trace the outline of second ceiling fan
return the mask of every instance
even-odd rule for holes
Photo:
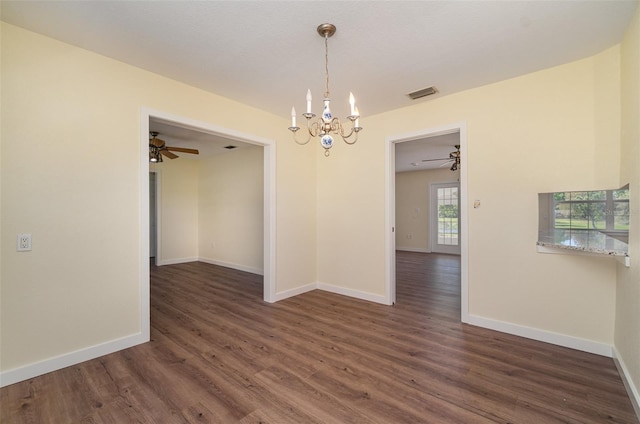
[[[200,154],[197,149],[167,146],[165,141],[156,137],[160,134],[155,131],[151,131],[150,134],[152,138],[149,139],[149,161],[153,163],[163,162],[162,156],[165,156],[171,160],[180,157],[172,152],[177,152],[193,154]]]

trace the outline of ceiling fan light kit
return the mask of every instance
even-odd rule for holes
[[[160,153],[159,149],[155,146],[151,144],[149,146],[149,162],[154,163],[159,163],[163,162],[162,156]]]
[[[306,112],[301,115],[306,118],[306,123],[308,134],[306,140],[300,142],[295,135],[300,128],[296,124],[296,114],[295,107],[292,107],[291,114],[291,125],[288,129],[293,132],[293,138],[295,142],[301,145],[305,145],[310,141],[311,137],[320,137],[321,146],[325,149],[324,156],[329,156],[329,150],[333,145],[334,140],[332,134],[340,136],[344,142],[351,145],[356,143],[358,138],[358,133],[363,129],[359,124],[359,119],[360,115],[356,106],[354,96],[350,93],[349,101],[350,105],[350,115],[346,117],[351,122],[351,127],[347,134],[346,124],[341,123],[337,117],[333,117],[330,108],[330,102],[328,62],[328,38],[332,36],[336,32],[336,28],[333,24],[327,23],[317,26],[317,32],[324,38],[325,44],[325,91],[322,116],[312,123],[311,121],[316,115],[311,112],[311,104],[312,98],[310,90],[307,91],[306,102]]]
[[[167,146],[165,141],[157,138],[159,133],[155,131],[151,131],[150,134],[152,138],[149,139],[149,162],[154,163],[163,163],[163,156],[172,159],[178,158],[179,156],[173,153],[173,151],[192,154],[199,154],[199,150],[195,149]]]
[[[458,170],[460,163],[460,145],[455,145],[456,151],[452,152],[449,154],[449,158],[453,161],[452,165],[450,169],[451,171],[455,171]]]

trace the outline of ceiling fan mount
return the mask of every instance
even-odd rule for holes
[[[193,154],[200,154],[197,149],[167,146],[164,140],[157,138],[159,134],[157,131],[150,131],[149,148],[149,162],[156,163],[163,162],[163,156],[164,156],[170,159],[175,159],[180,157],[172,152],[177,152]]]

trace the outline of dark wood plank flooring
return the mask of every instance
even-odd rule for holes
[[[606,358],[466,325],[460,323],[460,268],[457,256],[398,252],[397,304],[393,307],[375,304],[317,290],[273,304],[262,303],[262,277],[203,263],[152,267],[151,318],[151,342],[0,389],[0,423],[8,423],[448,423],[638,423],[612,359]]]

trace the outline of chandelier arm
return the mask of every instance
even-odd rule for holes
[[[339,133],[344,142],[350,145],[352,145],[356,143],[358,139],[358,132],[363,128],[355,125],[355,117],[353,120],[349,116],[351,123],[351,128],[348,134],[345,136],[345,125],[340,122],[340,129]],[[348,141],[353,135],[355,132],[355,137],[352,141]]]
[[[291,130],[293,135],[293,138],[296,143],[300,145],[305,145],[311,140],[311,136],[310,132],[307,136],[307,139],[304,141],[299,141],[297,138],[297,131],[301,128],[297,127],[289,127],[289,130]]]
[[[353,126],[347,135],[345,137],[345,127],[344,123],[337,122],[336,129],[337,129],[336,133],[338,133],[341,137],[344,140],[352,135],[353,131]]]
[[[351,128],[351,131],[349,131],[349,134],[345,136],[345,135],[341,133],[344,131],[341,131],[340,137],[342,137],[342,141],[343,141],[348,144],[356,144],[356,141],[358,141],[358,132],[355,128]],[[353,141],[349,141],[349,140],[353,135]],[[354,135],[355,132],[355,137]]]
[[[337,117],[333,117],[330,123],[330,128],[333,133],[337,134],[341,134],[342,132],[342,126],[338,118]]]
[[[346,137],[342,137],[342,141],[350,145],[355,144],[356,144],[356,141],[358,141],[358,133],[356,132],[354,137],[353,140],[354,141],[350,141],[346,138],[351,137],[351,134],[350,134]]]
[[[310,136],[315,137],[319,136],[321,125],[322,127],[323,122],[321,118],[318,118],[317,120],[310,125],[309,126],[309,121],[307,121],[307,128]]]

